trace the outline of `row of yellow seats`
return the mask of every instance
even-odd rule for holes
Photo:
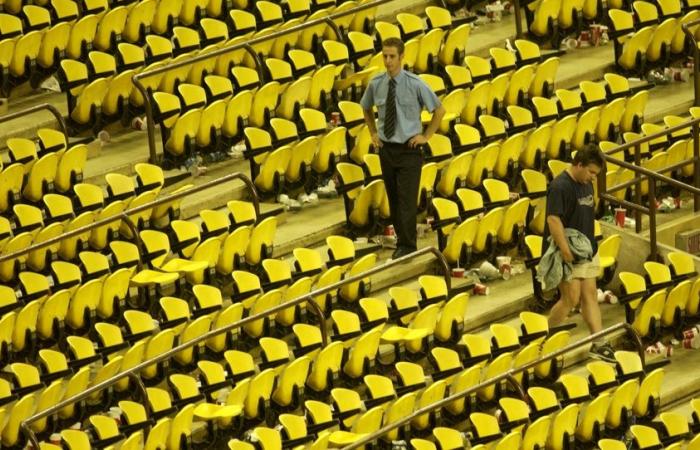
[[[686,49],[686,36],[681,26],[691,21],[697,20],[700,16],[698,11],[692,11],[680,18],[674,17],[681,14],[680,8],[677,12],[668,12],[663,9],[661,16],[655,4],[643,1],[634,1],[633,6],[634,13],[618,9],[612,9],[608,11],[615,45],[615,60],[617,65],[624,70],[636,72],[644,71],[646,62],[653,64],[667,64],[674,55],[682,56]]]
[[[696,274],[691,258],[686,254],[679,252],[669,254],[670,266],[648,261],[644,265],[646,277],[630,272],[623,272],[619,275],[622,282],[625,308],[627,319],[642,337],[649,340],[659,335],[663,329],[679,330],[682,326],[684,317],[695,317],[698,312],[698,292],[700,292],[700,283],[697,279],[693,280]]]
[[[0,183],[0,212],[7,213],[12,204],[17,203],[22,199],[29,202],[36,203],[40,202],[45,194],[55,192],[64,194],[69,192],[75,185],[81,181],[88,154],[87,146],[80,144],[53,152],[46,152],[40,157],[37,153],[35,144],[32,140],[20,138],[12,138],[7,141],[11,163],[2,170],[2,183]]]
[[[593,21],[600,20],[608,9],[617,8],[622,8],[627,0],[612,0],[603,6],[594,0],[537,0],[528,4],[525,10],[529,30],[532,35],[541,39],[553,39],[558,36],[558,40],[552,41],[553,47],[558,48],[560,40],[568,33],[576,31],[581,25],[581,20]]]

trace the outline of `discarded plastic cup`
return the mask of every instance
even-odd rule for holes
[[[623,227],[623,229],[625,225],[626,213],[626,208],[615,208],[615,222],[619,227]]]

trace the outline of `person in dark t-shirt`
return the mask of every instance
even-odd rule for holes
[[[559,285],[560,298],[550,311],[549,320],[550,327],[559,325],[566,319],[571,311],[581,302],[581,313],[591,333],[599,332],[602,328],[601,314],[597,299],[597,290],[596,281],[600,268],[597,246],[594,234],[595,208],[594,194],[592,182],[601,171],[604,165],[602,156],[595,145],[590,144],[583,149],[577,152],[570,166],[553,180],[548,187],[546,211],[546,222],[543,245],[548,246],[547,237],[551,235],[553,241],[561,252],[563,261],[573,264],[572,277],[571,281],[562,281]],[[585,235],[590,241],[594,256],[591,261],[575,261],[564,232],[565,228],[575,229]],[[606,341],[602,340],[593,343],[590,350],[591,357],[614,362],[614,351]]]

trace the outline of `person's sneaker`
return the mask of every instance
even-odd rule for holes
[[[608,362],[614,363],[616,361],[614,355],[614,350],[610,344],[608,343],[599,344],[593,343],[590,348],[589,352],[589,356],[593,358]]]

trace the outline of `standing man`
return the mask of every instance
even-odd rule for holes
[[[549,317],[549,326],[556,326],[562,323],[573,309],[581,302],[581,313],[591,333],[599,332],[602,328],[601,312],[597,300],[597,290],[596,281],[600,268],[597,244],[594,234],[594,216],[595,202],[592,182],[601,171],[604,165],[602,156],[595,145],[589,144],[583,149],[577,152],[570,167],[565,170],[550,183],[547,196],[546,212],[545,243],[548,234],[561,253],[562,262],[574,264],[570,281],[561,281],[559,285],[560,298],[551,309]],[[565,229],[573,229],[588,237],[592,250],[592,260],[577,260],[565,234]],[[593,343],[590,349],[590,356],[607,361],[614,362],[614,350],[604,339]]]
[[[389,202],[391,217],[397,236],[397,248],[392,257],[398,258],[416,250],[416,222],[418,190],[422,164],[421,146],[429,140],[437,130],[444,115],[445,111],[438,98],[428,85],[415,74],[403,70],[404,44],[399,38],[389,38],[382,42],[382,53],[386,71],[372,79],[360,102],[364,110],[364,117],[371,134],[373,146],[379,151],[382,173]],[[432,119],[427,129],[423,132],[420,116],[423,107],[433,113]],[[378,124],[375,124],[373,105],[378,108]]]

